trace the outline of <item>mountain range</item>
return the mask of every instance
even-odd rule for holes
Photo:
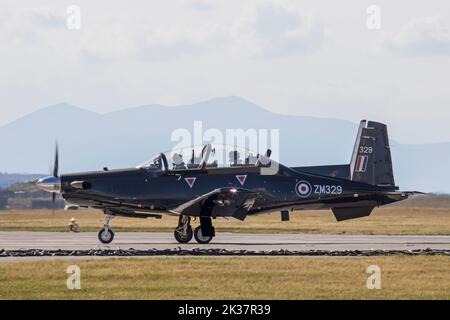
[[[0,172],[31,173],[48,173],[52,165],[55,140],[59,142],[61,172],[96,170],[106,167],[112,168],[131,167],[143,162],[159,152],[169,150],[174,146],[175,142],[171,141],[171,134],[175,129],[184,128],[192,132],[195,120],[202,120],[203,131],[213,127],[225,133],[225,129],[279,129],[280,143],[280,162],[290,166],[337,164],[344,164],[349,162],[359,124],[343,120],[287,115],[273,113],[251,102],[239,97],[233,96],[213,99],[189,105],[170,107],[159,105],[147,105],[104,114],[95,113],[66,103],[46,107],[0,127]],[[417,145],[403,144],[390,140],[396,181],[402,190],[450,193],[450,174],[447,166],[450,162],[450,143],[428,144]]]

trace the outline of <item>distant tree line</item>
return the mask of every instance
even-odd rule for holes
[[[4,173],[0,172],[0,188],[4,188],[3,189],[7,188],[12,185],[19,182],[24,182],[35,181],[38,179],[43,177],[45,175],[35,174],[16,174]]]
[[[7,209],[8,204],[8,200],[12,197],[14,196],[14,192],[6,190],[0,190],[0,210],[3,210]]]
[[[64,207],[64,200],[58,199],[54,204],[51,198],[51,194],[39,189],[36,185],[34,181],[29,182],[21,182],[15,183],[5,188],[0,188],[0,210],[13,209],[58,209]]]

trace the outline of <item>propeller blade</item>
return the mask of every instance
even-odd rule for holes
[[[59,151],[58,142],[56,142],[55,145],[55,155],[53,169],[53,176],[58,178],[59,172]],[[55,206],[57,194],[54,192],[53,191],[52,195],[53,211],[55,208]]]
[[[59,158],[58,143],[56,143],[55,152],[55,157],[53,169],[53,175],[54,177],[58,177],[59,169]]]

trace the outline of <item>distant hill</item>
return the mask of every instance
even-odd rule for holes
[[[61,154],[60,171],[96,170],[106,166],[113,168],[134,166],[143,162],[159,152],[171,149],[175,143],[169,140],[174,129],[183,128],[193,131],[193,121],[203,120],[203,129],[216,128],[223,131],[227,128],[272,128],[280,130],[280,160],[289,166],[349,163],[358,124],[349,121],[286,115],[272,113],[244,99],[237,97],[223,97],[185,106],[171,107],[156,105],[142,106],[105,114],[98,114],[64,103],[44,108],[6,125],[0,127],[0,149],[2,153],[0,160],[0,171],[9,172],[48,172],[52,162],[55,138],[59,141]],[[450,174],[447,169],[447,165],[450,161],[450,143],[422,145],[403,145],[391,140],[396,180],[402,189],[441,192],[450,192]]]

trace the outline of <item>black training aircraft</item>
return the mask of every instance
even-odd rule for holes
[[[58,175],[58,148],[56,152],[53,176],[41,179],[36,183],[40,188],[53,193],[60,193],[68,203],[103,210],[105,214],[104,227],[97,236],[102,243],[110,243],[115,236],[108,224],[113,216],[120,216],[142,218],[161,218],[163,214],[179,216],[179,222],[174,232],[175,239],[181,243],[187,243],[194,237],[198,243],[205,244],[210,242],[216,233],[211,220],[219,217],[243,220],[248,216],[276,211],[281,211],[281,220],[288,221],[290,211],[310,209],[331,209],[338,221],[368,216],[375,207],[388,204],[408,198],[413,192],[400,192],[394,181],[391,156],[386,125],[375,122],[362,120],[360,125],[350,164],[306,167],[287,167],[270,159],[271,151],[267,150],[265,156],[247,152],[243,154],[234,149],[221,152],[207,145],[197,152],[192,148],[160,154],[150,162],[132,169],[108,170],[93,172]],[[200,225],[193,232],[190,222],[193,217],[199,217]],[[224,155],[230,157],[226,166],[220,166],[218,162]],[[190,159],[186,164],[183,159]]]

